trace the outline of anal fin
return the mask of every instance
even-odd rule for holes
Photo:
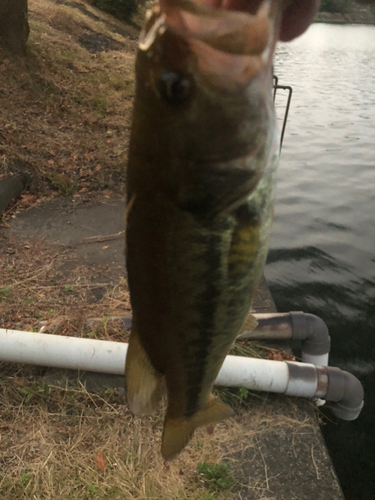
[[[161,451],[162,455],[165,460],[172,460],[177,454],[181,452],[188,443],[194,432],[199,427],[209,425],[233,416],[233,410],[219,399],[211,394],[207,405],[201,410],[188,419],[182,417],[178,418],[168,418],[168,412],[164,425]]]
[[[249,312],[237,336],[238,337],[244,333],[244,332],[253,331],[258,324],[258,323],[256,319],[251,312]]]
[[[133,325],[126,358],[125,373],[125,383],[128,403],[131,410],[135,415],[145,415],[153,413],[157,408],[160,399],[162,386],[163,377],[152,365],[140,341],[138,332]]]

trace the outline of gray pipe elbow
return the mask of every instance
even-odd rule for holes
[[[358,417],[364,404],[364,391],[361,383],[355,376],[350,373],[336,368],[331,367],[327,368],[328,374],[328,389],[326,397],[327,401],[327,405],[338,418],[349,421],[354,420]]]
[[[290,312],[293,334],[293,339],[297,339],[301,340],[302,350],[305,353],[311,355],[321,355],[329,353],[331,342],[327,326],[321,318],[312,314],[300,312]]]

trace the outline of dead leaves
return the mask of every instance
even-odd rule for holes
[[[96,460],[96,465],[99,470],[103,472],[106,470],[106,462],[101,451],[96,455],[95,462]]]
[[[277,361],[296,361],[296,359],[294,355],[288,353],[283,350],[279,349],[275,349],[267,348],[267,352],[266,359]]]

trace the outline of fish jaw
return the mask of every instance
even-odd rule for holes
[[[150,47],[157,32],[169,29],[185,40],[189,45],[198,70],[203,77],[224,88],[231,88],[246,84],[263,72],[269,70],[272,64],[272,55],[279,32],[281,13],[282,9],[278,0],[264,0],[260,3],[255,0],[257,9],[254,13],[254,2],[241,0],[225,2],[221,6],[211,0],[202,3],[195,0],[161,0],[157,8],[158,16],[156,23],[152,25],[151,29],[146,29],[141,38],[141,49],[146,50]]]

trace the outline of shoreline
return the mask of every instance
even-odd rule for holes
[[[337,24],[344,24],[348,25],[350,24],[371,25],[375,25],[375,15],[369,14],[371,13],[356,12],[349,14],[332,13],[324,12],[319,12],[315,18],[314,23]]]

